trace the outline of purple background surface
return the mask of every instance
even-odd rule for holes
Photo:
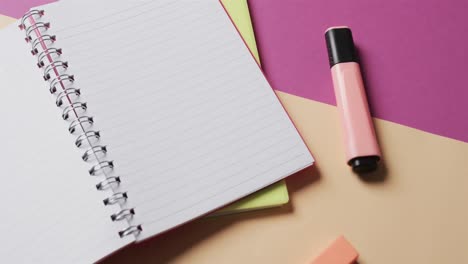
[[[353,29],[356,44],[359,49],[372,113],[376,117],[444,136],[468,142],[468,23],[468,1],[464,0],[443,1],[439,0],[414,1],[400,0],[378,1],[370,0],[249,0],[250,7],[263,67],[274,89],[330,104],[335,104],[323,33],[329,26],[348,25]],[[55,0],[0,0],[0,13],[6,15],[18,18],[31,7]]]
[[[435,0],[416,1],[400,0],[379,1],[371,0],[248,0],[252,16],[263,68],[274,89],[330,104],[335,103],[323,32],[330,26],[348,25],[353,31],[355,41],[360,53],[371,110],[374,116],[380,118],[448,137],[468,142],[468,0],[453,0],[449,1]]]
[[[52,2],[54,2],[54,0],[0,0],[0,14],[16,18],[19,18],[32,7]]]

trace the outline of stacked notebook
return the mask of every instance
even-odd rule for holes
[[[3,47],[0,51],[0,86],[4,87],[0,102],[0,116],[3,126],[0,135],[4,140],[2,151],[3,198],[10,202],[0,214],[3,220],[0,253],[8,263],[85,263],[94,262],[129,244],[144,240],[204,215],[282,179],[312,164],[311,155],[219,1],[168,0],[154,1],[107,0],[95,1],[74,1],[68,0],[33,9],[15,25],[0,31]]]
[[[256,192],[238,201],[212,213],[210,216],[223,215],[263,209],[281,206],[289,202],[289,196],[286,182],[283,180]],[[247,0],[221,0],[223,5],[250,51],[258,63],[261,64],[255,36]]]

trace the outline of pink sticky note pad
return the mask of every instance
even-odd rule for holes
[[[324,252],[314,260],[311,264],[352,264],[356,262],[358,258],[359,254],[349,242],[342,236],[341,236],[333,242]]]

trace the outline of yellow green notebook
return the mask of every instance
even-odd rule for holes
[[[281,181],[277,183],[267,187],[213,213],[209,216],[229,214],[279,206],[286,204],[289,200],[288,190],[285,181]],[[260,61],[249,11],[248,7],[247,0],[221,0],[223,4],[237,28],[257,61],[260,63]]]

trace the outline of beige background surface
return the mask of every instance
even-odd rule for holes
[[[290,206],[253,213],[198,220],[140,245],[134,245],[106,259],[103,263],[280,263],[300,264],[309,262],[338,235],[344,234],[360,253],[360,264],[415,264],[468,263],[468,209],[466,205],[468,185],[468,144],[430,134],[383,120],[375,120],[377,131],[385,161],[380,171],[365,181],[353,174],[345,163],[336,108],[331,106],[279,92],[279,96],[317,160],[316,166],[288,178],[291,200]]]

